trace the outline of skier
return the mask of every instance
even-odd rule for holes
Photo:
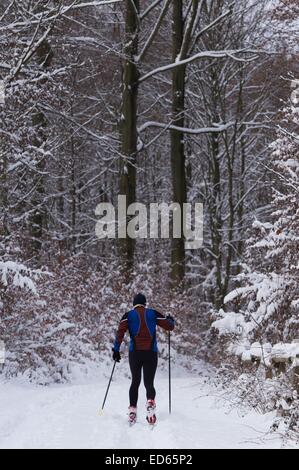
[[[147,403],[147,422],[153,426],[156,422],[156,416],[155,412],[156,406],[155,400],[156,392],[154,386],[154,380],[158,362],[158,353],[156,337],[156,325],[160,326],[164,329],[170,331],[174,329],[174,319],[170,316],[165,317],[155,310],[146,308],[146,297],[140,293],[134,297],[133,304],[133,309],[126,313],[122,318],[120,322],[113,349],[113,360],[119,362],[121,358],[120,353],[120,347],[127,329],[130,334],[129,361],[132,377],[132,381],[129,393],[130,404],[129,409],[129,424],[132,425],[136,422],[137,416],[137,410],[138,392],[141,379],[141,373],[143,369],[144,384],[146,389]]]

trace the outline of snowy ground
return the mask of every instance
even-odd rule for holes
[[[138,423],[132,428],[127,427],[127,394],[129,381],[116,372],[116,377],[112,384],[106,407],[102,416],[99,415],[99,406],[102,402],[107,382],[106,374],[99,382],[43,388],[17,383],[0,383],[0,448],[145,448],[149,449],[164,448],[180,449],[189,448],[280,448],[281,443],[278,437],[266,434],[272,418],[251,413],[242,418],[237,412],[228,413],[204,383],[204,379],[186,372],[179,372],[173,379],[173,414],[168,416],[168,387],[167,374],[160,371],[156,380],[158,411],[158,425],[151,431],[145,420],[145,404],[143,383],[141,384]]]

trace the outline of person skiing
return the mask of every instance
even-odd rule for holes
[[[158,362],[158,353],[156,335],[156,329],[157,325],[168,331],[173,331],[175,322],[173,318],[169,315],[166,317],[155,310],[146,308],[146,297],[140,293],[134,296],[133,305],[133,309],[126,313],[121,319],[114,343],[113,352],[113,360],[117,362],[121,361],[120,347],[127,329],[130,334],[129,363],[132,377],[132,381],[129,392],[130,405],[129,408],[129,425],[135,424],[137,417],[137,411],[138,393],[141,380],[141,376],[142,370],[146,393],[147,403],[146,407],[147,411],[147,418],[148,423],[154,425],[156,422],[156,405],[155,401],[156,393],[154,386],[154,380]]]

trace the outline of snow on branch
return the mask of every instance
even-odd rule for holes
[[[177,67],[191,63],[199,59],[205,59],[222,58],[229,57],[235,60],[245,62],[249,62],[255,60],[257,56],[255,55],[249,58],[243,58],[237,57],[237,54],[246,53],[254,54],[259,51],[255,51],[246,49],[240,49],[238,50],[211,51],[201,52],[197,53],[192,56],[182,60],[178,60],[174,62],[164,66],[159,67],[146,74],[139,79],[139,83],[141,83],[155,75],[162,73]]]
[[[247,286],[243,287],[239,287],[233,290],[228,294],[226,295],[224,299],[224,303],[226,304],[232,301],[241,296],[243,296],[252,292],[255,291],[255,286]]]
[[[68,11],[71,9],[77,9],[89,7],[93,7],[107,5],[116,3],[120,3],[123,1],[121,0],[105,0],[103,1],[96,1],[86,2],[82,2],[78,4],[74,4],[69,7],[65,7],[65,10],[63,8],[62,12],[64,13],[64,10]]]
[[[35,16],[36,19],[30,19],[30,21],[19,21],[13,22],[9,24],[5,24],[0,27],[0,31],[10,30],[14,30],[17,28],[28,27],[28,25],[43,24],[57,20],[59,18],[69,12],[80,9],[90,7],[95,7],[109,5],[122,2],[122,0],[105,0],[103,1],[96,1],[76,3],[76,1],[69,6],[54,8],[48,11],[48,16],[45,15],[45,11]]]
[[[161,0],[155,0],[152,4],[147,7],[145,11],[141,14],[140,15],[140,20],[142,20],[158,5],[163,1]]]
[[[234,125],[234,122],[230,122],[226,124],[214,124],[214,127],[198,128],[199,129],[186,128],[168,124],[161,123],[153,121],[148,121],[138,128],[139,133],[143,132],[145,130],[150,127],[154,127],[163,128],[166,130],[175,130],[186,133],[187,134],[191,134],[195,135],[199,134],[215,132],[222,132],[226,130]]]
[[[152,31],[147,40],[142,50],[139,55],[136,59],[136,62],[139,62],[145,55],[147,51],[151,45],[158,32],[168,10],[171,0],[165,0],[165,2],[155,26]]]
[[[26,289],[36,295],[37,291],[36,286],[34,280],[36,280],[43,274],[50,274],[40,270],[33,270],[20,263],[9,261],[4,262],[0,260],[0,287],[2,283],[2,286],[7,287],[11,281],[11,283],[14,287],[18,287],[22,289]]]
[[[40,28],[40,24],[39,24],[36,29],[31,40],[24,53],[24,54],[19,61],[15,69],[12,70],[8,79],[7,78],[7,83],[10,83],[17,76],[21,69],[31,58],[36,52],[38,49],[44,42],[52,31],[52,25],[50,25],[50,26],[40,39],[35,43]]]
[[[243,332],[245,325],[244,315],[240,314],[236,314],[235,312],[225,312],[221,309],[219,313],[222,317],[212,323],[212,327],[218,330],[220,336],[224,335],[235,334],[239,334]]]

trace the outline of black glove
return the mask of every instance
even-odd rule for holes
[[[166,318],[168,319],[166,320],[169,320],[173,322],[175,322],[174,318],[170,315],[169,314]]]
[[[120,362],[121,358],[120,353],[119,351],[114,351],[116,350],[112,349],[113,353],[113,360],[116,362]]]

